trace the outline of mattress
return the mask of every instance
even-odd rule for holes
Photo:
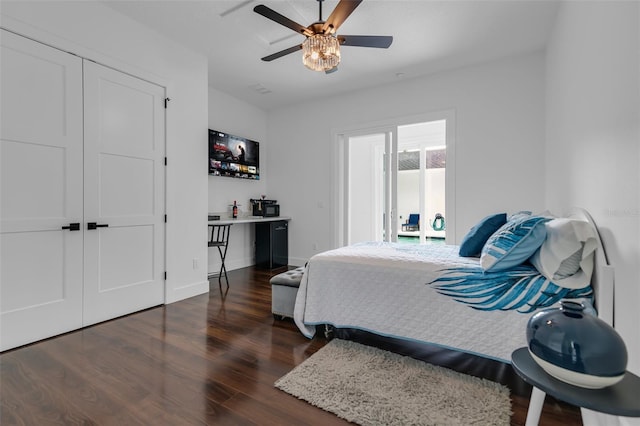
[[[515,349],[526,346],[526,325],[531,315],[514,311],[480,311],[439,293],[428,284],[440,276],[448,268],[479,265],[479,259],[458,256],[459,245],[426,245],[374,242],[344,247],[315,255],[309,261],[298,291],[294,312],[294,320],[303,334],[310,338],[314,337],[316,325],[327,324],[340,328],[354,328],[390,337],[433,344],[509,363],[511,354]]]

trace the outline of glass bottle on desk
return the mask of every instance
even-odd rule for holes
[[[232,209],[232,216],[234,219],[237,218],[238,213],[238,209],[235,199],[234,202]]]

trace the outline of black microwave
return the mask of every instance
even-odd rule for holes
[[[267,200],[259,199],[261,200],[251,199],[250,201],[252,205],[252,216],[272,217],[276,217],[280,216],[280,206],[278,205],[276,200]]]
[[[280,206],[277,204],[266,204],[262,206],[263,213],[263,217],[276,217],[280,216]]]

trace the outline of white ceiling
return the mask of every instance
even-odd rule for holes
[[[557,1],[537,0],[468,1],[456,0],[440,1],[364,0],[338,30],[336,34],[357,35],[391,35],[395,38],[389,49],[343,47],[338,72],[326,74],[309,70],[302,65],[300,51],[269,62],[263,62],[259,58],[301,43],[305,37],[254,12],[253,7],[262,3],[305,27],[318,20],[318,3],[314,0],[214,0],[204,1],[182,0],[103,0],[112,8],[207,57],[209,66],[209,85],[232,96],[264,109],[268,109],[352,90],[396,82],[402,78],[406,79],[543,48],[554,21],[558,5]],[[337,4],[338,0],[326,0],[323,4],[323,19],[327,18]]]

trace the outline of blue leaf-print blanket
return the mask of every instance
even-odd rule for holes
[[[578,289],[571,289],[560,287],[541,275],[537,269],[530,265],[525,264],[504,271],[494,272],[485,272],[480,266],[460,267],[446,269],[440,277],[429,283],[441,294],[452,297],[457,301],[466,304],[475,309],[487,311],[496,310],[516,310],[522,313],[529,313],[539,308],[551,306],[562,299],[573,298],[584,298],[591,299],[593,295],[591,286]]]

